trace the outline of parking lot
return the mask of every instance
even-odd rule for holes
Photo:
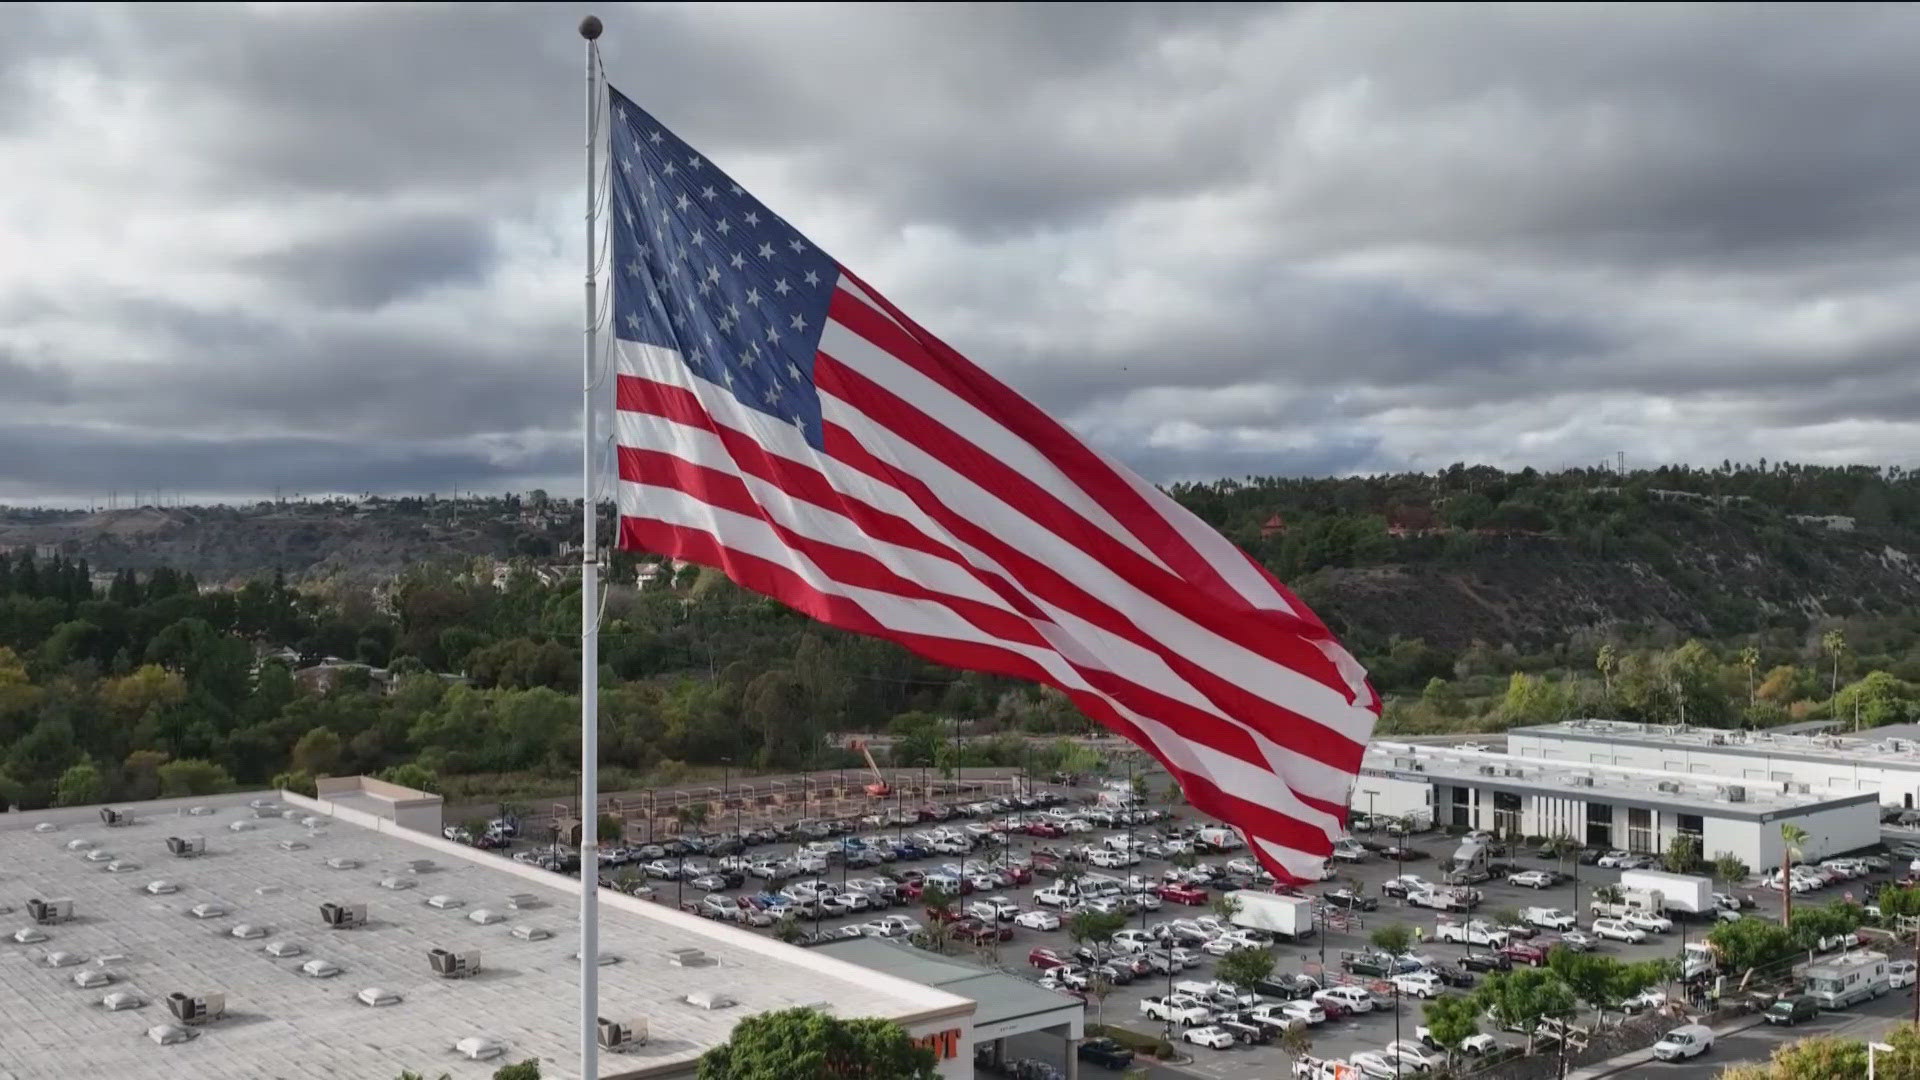
[[[1076,949],[1065,926],[1042,930],[1015,914],[1036,911],[1035,894],[1055,884],[1046,869],[1073,847],[1105,847],[1106,837],[1127,834],[1156,843],[1215,824],[1179,806],[1154,810],[1157,821],[1107,825],[1093,788],[1035,787],[1030,806],[976,804],[962,815],[945,806],[912,807],[834,826],[810,822],[785,839],[757,843],[729,856],[632,850],[602,869],[602,883],[651,890],[652,899],[717,912],[762,911],[750,917],[760,932],[830,936],[885,933],[877,925],[891,919],[903,934],[930,921],[916,898],[852,911],[844,899],[810,902],[806,881],[821,881],[842,898],[858,891],[862,879],[914,881],[945,873],[966,881],[956,908],[1002,897],[1001,917],[982,924],[964,923],[948,950],[1038,981],[1044,975],[1028,962],[1033,949],[1044,948],[1066,957]],[[1315,897],[1345,886],[1380,905],[1374,911],[1329,913],[1334,922],[1302,942],[1274,944],[1275,977],[1301,973],[1327,984],[1352,978],[1341,971],[1341,952],[1367,949],[1367,935],[1383,924],[1404,923],[1425,939],[1412,951],[1448,966],[1489,950],[1435,940],[1442,914],[1382,894],[1381,884],[1403,872],[1439,879],[1436,861],[1450,856],[1459,841],[1435,831],[1408,837],[1404,864],[1374,854],[1357,863],[1336,863],[1337,878],[1301,891]],[[1137,865],[1103,867],[1083,861],[1083,887],[1102,876],[1158,884],[1197,856],[1188,873],[1211,867],[1221,871],[1188,905],[1150,899],[1153,909],[1129,912],[1128,927],[1148,930],[1178,920],[1203,920],[1222,888],[1265,886],[1246,875],[1242,850],[1183,856],[1145,854]],[[1397,1005],[1387,984],[1364,978],[1359,983],[1385,992],[1375,1011],[1329,1019],[1310,1028],[1313,1056],[1342,1059],[1401,1039],[1414,1040],[1422,1003],[1410,997]],[[1580,864],[1574,877],[1540,889],[1511,885],[1501,875],[1478,885],[1483,896],[1471,917],[1491,919],[1529,907],[1558,907],[1575,914],[1583,928],[1592,924],[1583,907],[1596,887],[1618,882],[1621,871]],[[1172,983],[1213,980],[1217,960],[1195,942],[1186,949],[1192,963],[1176,973],[1138,976],[1087,1005],[1088,1017],[1145,1034],[1166,1035],[1169,1025],[1142,1014],[1142,999],[1169,993]],[[1233,1078],[1287,1076],[1290,1061],[1275,1044],[1213,1048],[1181,1044],[1194,1060],[1177,1071],[1192,1076]],[[1602,940],[1597,951],[1629,961],[1678,956],[1683,944],[1711,926],[1684,922],[1639,944]],[[738,887],[720,888],[713,876],[694,882],[673,880],[683,860],[688,873],[741,871],[754,862],[784,862],[788,876],[767,880],[745,876]],[[1751,913],[1778,918],[1778,894],[1750,882],[1734,891],[1749,900]],[[1514,870],[1574,870],[1523,848],[1505,858]],[[1008,1054],[1061,1063],[1059,1048],[1043,1040],[1020,1040]],[[844,843],[849,854],[908,844],[907,857],[867,866],[860,854],[843,862],[838,849]],[[1799,899],[1805,903],[1863,894],[1871,879],[1841,884]],[[975,844],[965,855],[950,841],[941,852],[921,852],[941,831]],[[1020,867],[1036,867],[1031,879],[1008,885],[985,880],[984,874],[1022,876]],[[1010,827],[1037,821],[1053,823],[1036,835]],[[1557,935],[1543,930],[1532,943],[1549,948]],[[1500,1042],[1522,1042],[1519,1035],[1493,1032]],[[990,924],[977,944],[960,940]],[[790,924],[775,921],[782,910],[798,913]],[[1386,842],[1388,837],[1361,833],[1360,840]],[[1106,1071],[1083,1062],[1088,1076]]]

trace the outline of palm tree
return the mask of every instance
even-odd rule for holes
[[[1617,650],[1612,643],[1604,643],[1599,649],[1595,661],[1597,670],[1602,674],[1605,693],[1611,697],[1611,676],[1618,669],[1619,659]]]
[[[1806,842],[1808,835],[1805,829],[1789,823],[1784,823],[1779,827],[1783,848],[1781,878],[1781,888],[1783,903],[1782,926],[1790,926],[1792,907],[1791,866],[1802,854],[1801,846]]]
[[[1838,670],[1841,656],[1847,647],[1843,631],[1837,628],[1826,631],[1822,638],[1822,649],[1831,655],[1833,664],[1830,696],[1837,693]]]
[[[1751,645],[1742,649],[1739,655],[1740,664],[1746,669],[1749,689],[1749,706],[1753,705],[1755,698],[1755,678],[1757,666],[1760,661],[1760,653],[1757,647]]]

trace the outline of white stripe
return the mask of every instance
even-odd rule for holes
[[[1144,717],[1087,683],[1065,658],[1053,652],[1002,639],[981,630],[944,607],[842,583],[812,562],[804,553],[786,544],[766,521],[713,506],[675,488],[626,482],[621,485],[622,514],[710,533],[731,549],[788,567],[817,591],[847,598],[882,625],[897,632],[924,635],[999,647],[1034,661],[1066,688],[1087,692],[1106,701],[1135,724],[1171,759],[1229,792],[1330,833],[1338,827],[1334,818],[1301,803],[1278,775],[1181,735],[1156,720]]]

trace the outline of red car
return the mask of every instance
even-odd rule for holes
[[[1029,836],[1047,838],[1062,838],[1065,834],[1065,830],[1058,826],[1048,822],[1035,822],[1028,825],[1025,830]]]
[[[980,943],[993,940],[1008,941],[1013,937],[1012,927],[997,924],[989,925],[972,918],[967,918],[952,923],[952,934],[956,939],[969,942]]]
[[[1208,895],[1205,890],[1185,885],[1169,884],[1159,887],[1155,892],[1165,902],[1196,906],[1208,903]]]
[[[1035,968],[1043,971],[1067,965],[1070,961],[1052,949],[1041,947],[1036,947],[1029,953],[1028,963]]]
[[[1016,885],[1027,884],[1031,882],[1033,873],[1032,868],[1024,865],[1012,865],[1003,868],[1002,872]]]
[[[1523,942],[1511,942],[1497,950],[1499,954],[1504,956],[1515,963],[1522,963],[1537,967],[1544,965],[1547,959],[1546,951],[1534,945]]]

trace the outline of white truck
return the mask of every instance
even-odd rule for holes
[[[1883,996],[1891,987],[1888,969],[1888,957],[1882,953],[1870,951],[1857,951],[1805,967],[1801,972],[1805,982],[1805,992],[1818,1001],[1824,1009],[1836,1010]]]
[[[1510,941],[1510,934],[1479,919],[1463,922],[1443,918],[1436,925],[1435,938],[1442,942],[1484,946],[1496,949],[1505,947]]]
[[[1430,887],[1408,889],[1406,897],[1408,905],[1444,911],[1465,912],[1471,910],[1478,898],[1473,889]]]
[[[1535,927],[1562,932],[1573,929],[1578,925],[1575,917],[1559,908],[1534,906],[1526,908],[1521,913],[1522,921]]]
[[[1185,1027],[1209,1022],[1213,1014],[1212,1010],[1198,1000],[1188,995],[1177,993],[1169,996],[1150,996],[1143,998],[1139,1004],[1140,1012],[1149,1019],[1177,1023]]]
[[[1307,897],[1287,896],[1250,890],[1236,890],[1226,894],[1238,904],[1230,920],[1236,926],[1264,931],[1286,940],[1300,940],[1314,933],[1313,900]]]
[[[1664,895],[1659,891],[1633,888],[1622,888],[1620,901],[1612,902],[1596,899],[1590,903],[1589,908],[1592,916],[1616,918],[1632,912],[1659,912],[1665,909]]]
[[[1662,898],[1664,910],[1680,912],[1691,915],[1709,915],[1715,910],[1711,880],[1705,877],[1671,873],[1654,870],[1628,870],[1621,873],[1620,886],[1623,890],[1658,893]]]
[[[1216,851],[1228,851],[1242,849],[1245,845],[1238,832],[1232,828],[1214,827],[1207,827],[1199,830],[1195,835],[1196,840]]]

